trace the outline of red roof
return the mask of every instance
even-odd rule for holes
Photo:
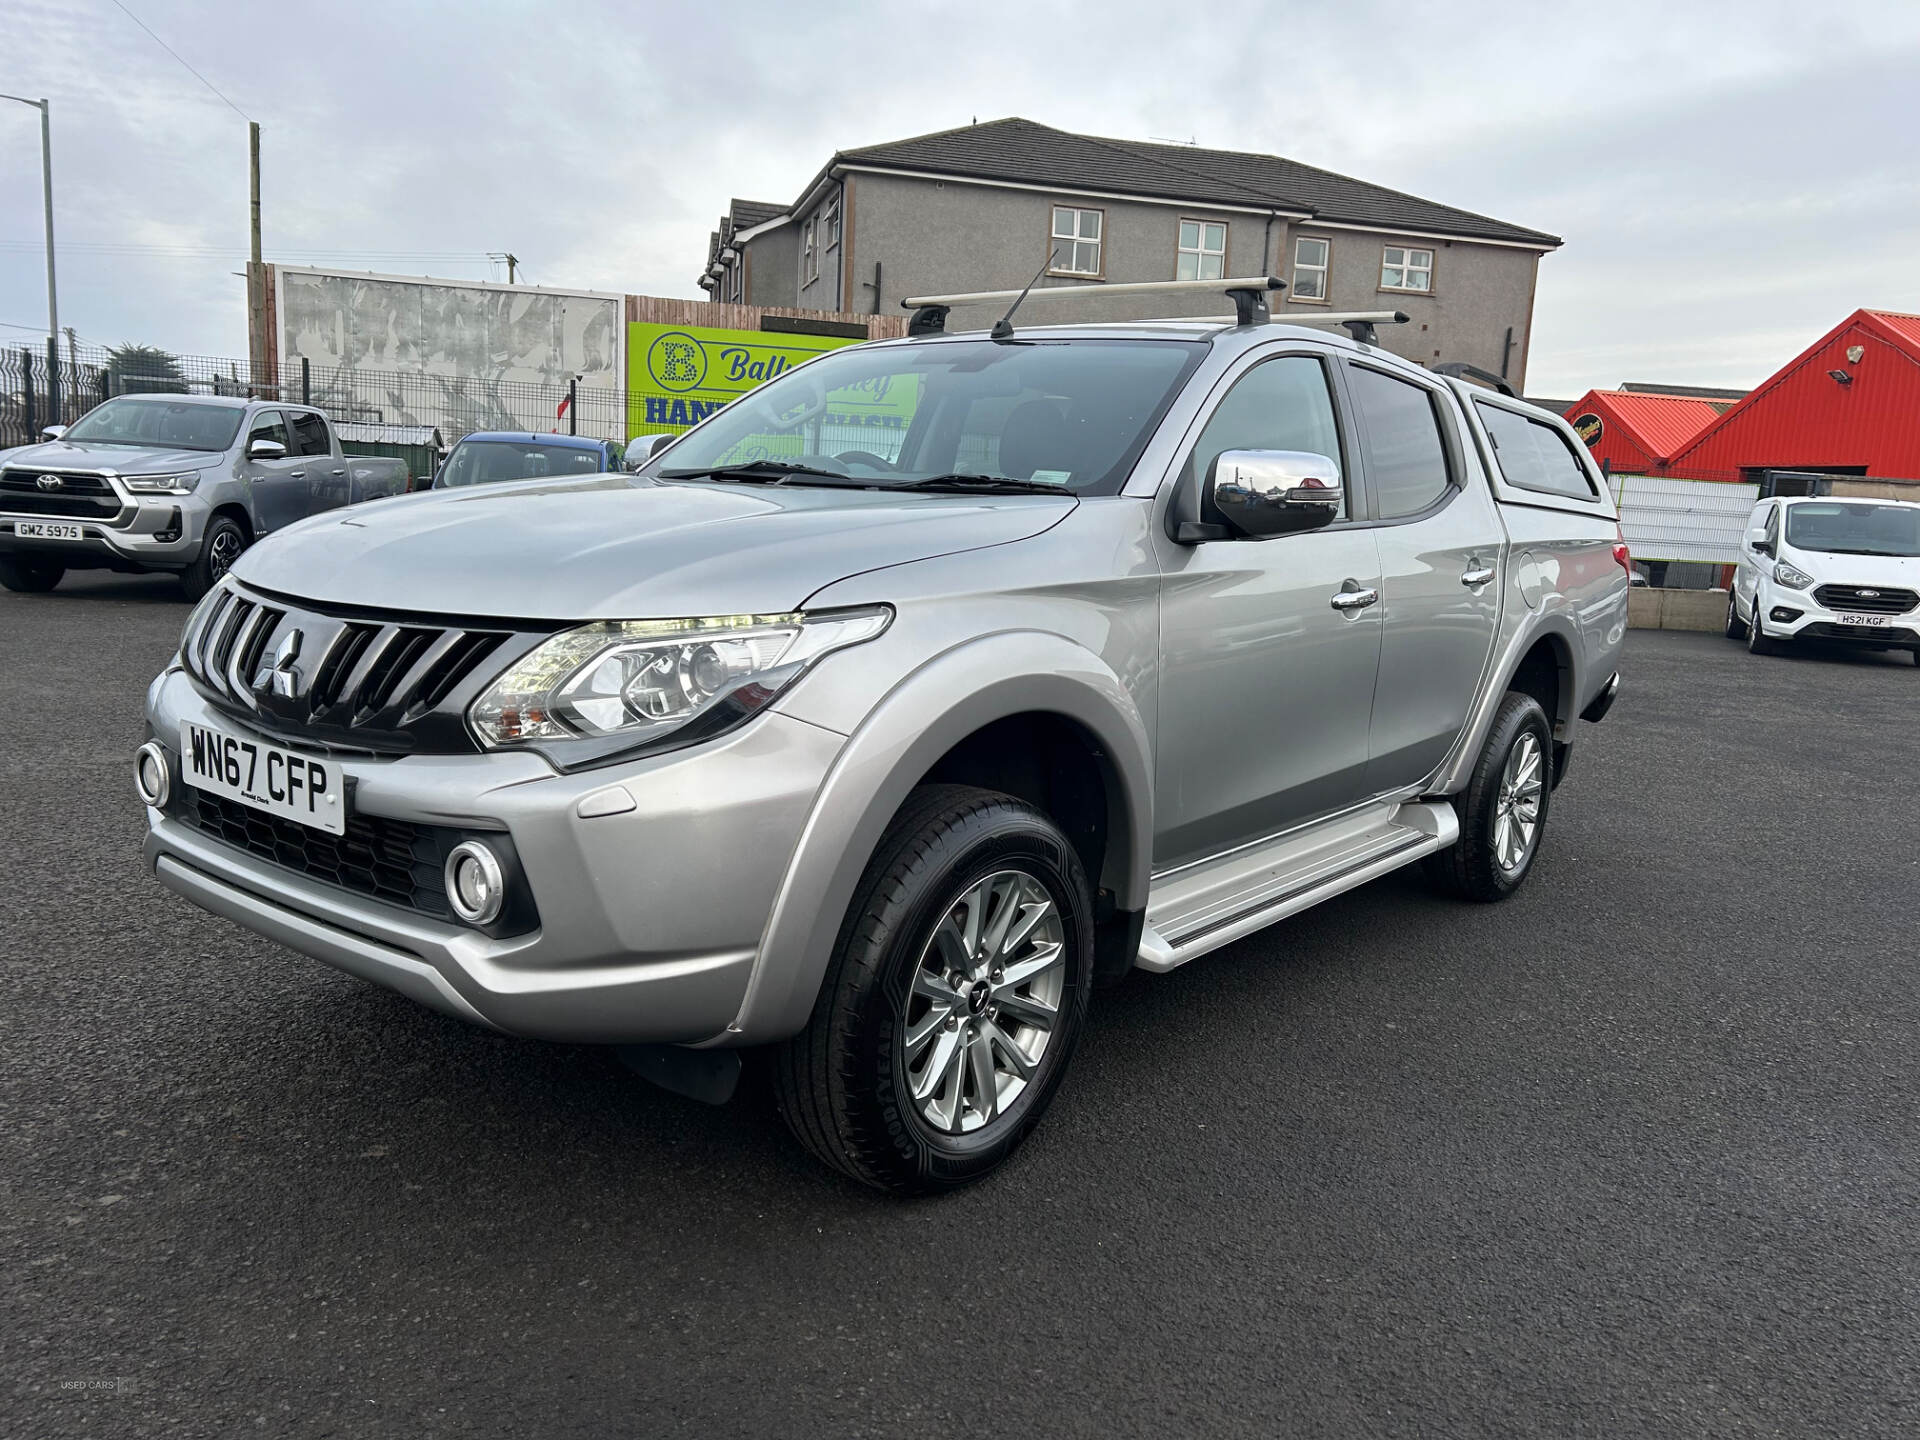
[[[1860,313],[1864,316],[1879,322],[1920,353],[1920,315],[1867,310]]]
[[[1602,421],[1600,434],[1587,440],[1596,461],[1606,461],[1615,472],[1637,473],[1661,463],[1719,417],[1723,407],[1705,399],[1621,390],[1592,390],[1564,411],[1570,422],[1585,414],[1597,414]]]
[[[1920,478],[1920,315],[1862,310],[1853,313],[1666,459],[1669,473],[1702,479],[1737,480],[1748,471],[1766,469],[1849,471],[1892,478]]]
[[[1721,409],[1705,399],[1621,391],[1607,393],[1611,407],[1630,428],[1653,456],[1666,458],[1720,416]]]

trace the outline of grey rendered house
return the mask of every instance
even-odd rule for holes
[[[708,263],[698,282],[715,300],[848,312],[897,314],[909,295],[1020,288],[1045,265],[1041,286],[1272,274],[1288,282],[1281,310],[1404,310],[1412,323],[1380,329],[1382,345],[1422,364],[1461,361],[1524,382],[1539,257],[1562,244],[1558,237],[1275,156],[1085,136],[1012,117],[834,154],[790,205],[734,200],[710,240]],[[1116,297],[1113,305],[1076,304],[1070,313],[1030,300],[1032,320],[1133,318],[1194,312],[1191,301]],[[993,316],[961,309],[954,328],[985,326]]]

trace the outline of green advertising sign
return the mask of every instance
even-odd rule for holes
[[[637,323],[628,324],[630,434],[683,430],[703,419],[734,398],[828,350],[859,342],[849,338]]]

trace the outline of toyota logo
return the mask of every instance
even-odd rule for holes
[[[38,477],[35,483],[41,491],[50,492],[59,490],[64,487],[64,481],[60,476],[52,474],[43,474]]]

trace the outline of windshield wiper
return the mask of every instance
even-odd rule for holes
[[[886,489],[943,493],[1042,493],[1056,495],[1071,495],[1071,491],[1059,484],[1014,477],[958,473],[952,473],[886,485]]]
[[[775,484],[833,482],[841,488],[876,488],[872,483],[857,479],[843,472],[830,470],[800,461],[771,458],[720,466],[675,468],[658,471],[657,479],[705,478],[720,480],[756,481]]]

